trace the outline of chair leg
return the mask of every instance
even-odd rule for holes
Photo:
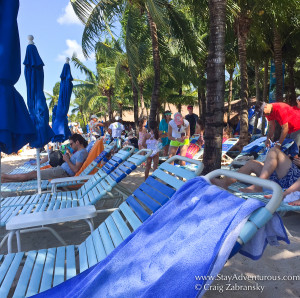
[[[94,230],[94,228],[93,219],[85,219],[85,220],[88,224],[90,228],[91,232],[91,234]]]
[[[12,253],[12,239],[15,233],[15,232],[13,229],[10,233],[9,231],[7,243],[8,253],[8,254]]]

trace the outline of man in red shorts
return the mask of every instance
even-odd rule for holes
[[[287,104],[285,103],[271,103],[273,104],[259,102],[256,106],[255,110],[260,117],[263,113],[269,122],[269,126],[266,143],[266,147],[270,145],[270,140],[273,140],[275,129],[275,119],[282,128],[281,133],[279,140],[276,144],[279,148],[287,136],[293,139],[297,144],[299,148],[300,144],[300,110],[295,109]]]

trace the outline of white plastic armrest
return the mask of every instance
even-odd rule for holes
[[[276,183],[272,181],[255,177],[248,175],[232,171],[219,169],[211,172],[206,175],[205,177],[209,180],[215,177],[221,176],[222,175],[236,179],[240,181],[257,185],[264,188],[271,189],[273,192],[272,197],[268,203],[265,207],[265,208],[273,214],[279,206],[282,201],[283,193],[283,192],[280,186]]]
[[[146,153],[145,156],[146,160],[152,153],[152,150],[150,149],[142,149],[140,150],[134,154],[137,155],[144,155],[142,154],[140,153]]]
[[[51,184],[53,185],[61,183],[72,182],[79,181],[88,180],[94,175],[86,175],[84,176],[79,176],[71,177],[59,178],[53,179],[51,180]]]
[[[193,164],[196,164],[198,167],[196,171],[195,172],[196,176],[200,175],[204,167],[203,163],[201,161],[193,159],[190,159],[190,158],[177,155],[175,155],[171,157],[166,161],[166,163],[170,163],[176,161],[176,160],[183,161]]]

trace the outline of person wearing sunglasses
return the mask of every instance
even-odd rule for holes
[[[186,153],[189,145],[190,131],[190,126],[189,122],[185,119],[184,120],[182,114],[178,112],[174,114],[174,119],[169,122],[168,129],[168,137],[171,142],[170,141],[169,153],[169,157],[170,157],[174,156],[177,152],[178,148],[180,148],[180,155],[182,156],[186,156]],[[185,165],[184,161],[181,165]]]
[[[70,152],[63,155],[64,163],[60,166],[49,168],[41,171],[41,179],[44,180],[74,176],[80,169],[86,159],[88,155],[86,148],[88,143],[81,135],[77,134],[72,134],[69,139],[71,147],[75,153],[71,156]],[[32,171],[27,173],[10,175],[8,174],[2,174],[1,177],[3,182],[21,182],[30,180],[37,179],[37,171]]]

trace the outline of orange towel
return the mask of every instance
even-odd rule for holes
[[[44,170],[52,167],[51,166],[51,165],[47,165],[42,167],[39,169]]]
[[[99,140],[96,141],[96,142],[89,153],[88,157],[87,158],[81,168],[75,175],[75,176],[79,176],[86,168],[86,167],[90,165],[95,158],[104,150],[103,140],[101,139]],[[90,174],[92,174],[96,173],[98,169],[95,168]]]

